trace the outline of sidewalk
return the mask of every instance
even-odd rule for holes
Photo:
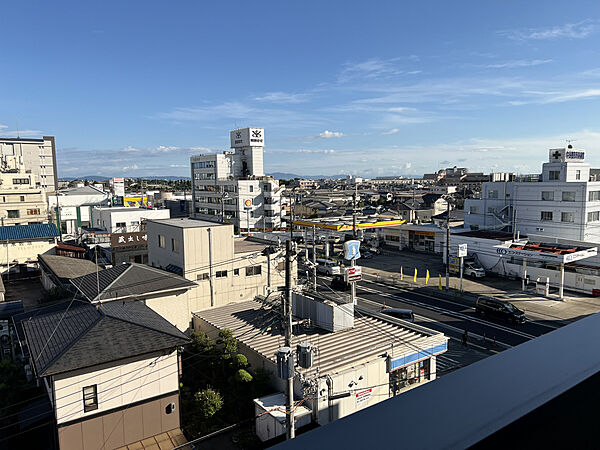
[[[445,270],[438,255],[434,255],[403,252],[397,254],[381,256],[361,262],[366,279],[382,282],[400,287],[418,290],[424,294],[445,298],[474,307],[477,296],[486,295],[508,300],[526,313],[528,317],[548,323],[554,322],[556,326],[562,326],[591,314],[600,312],[600,298],[593,297],[567,292],[562,301],[558,299],[558,294],[552,294],[547,298],[536,294],[533,286],[529,286],[527,292],[521,292],[521,281],[491,276],[480,279],[463,279],[463,293],[459,293],[460,279],[454,276],[450,276],[450,291],[445,291]],[[430,276],[429,281],[426,285],[426,273],[428,269]],[[417,268],[417,283],[414,282],[414,273]],[[401,281],[400,267],[402,267],[403,276]],[[439,289],[441,276],[442,291]]]

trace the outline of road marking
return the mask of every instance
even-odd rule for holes
[[[427,317],[415,314],[415,318],[420,318],[418,319],[426,322],[430,322],[434,323],[440,327],[445,328],[461,335],[463,334],[465,330],[453,326]],[[357,301],[359,300],[364,303],[369,303],[378,307],[380,307],[382,303],[377,302],[357,296]],[[497,353],[497,351],[478,345],[474,343],[469,344],[483,350]],[[512,346],[501,341],[496,341],[496,345],[503,347],[507,349],[512,347]],[[475,333],[470,332],[469,335],[484,342],[483,336]],[[458,342],[462,342],[457,338],[450,336],[448,337],[457,341]],[[492,341],[488,338],[484,339],[491,343]]]
[[[484,325],[529,339],[534,339],[536,336],[500,325],[477,318],[465,315],[465,314],[444,309],[436,306],[430,305],[394,294],[384,292],[362,286],[358,288],[368,292],[374,293],[387,298],[404,302],[412,305],[435,311],[441,314],[453,317],[459,318],[477,323],[481,325]]]

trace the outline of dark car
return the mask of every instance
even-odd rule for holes
[[[476,302],[476,312],[494,318],[502,319],[516,323],[524,323],[526,320],[525,313],[509,302],[489,297],[479,297]]]
[[[413,311],[409,309],[393,308],[386,308],[379,311],[383,314],[403,320],[411,322],[414,322],[414,315]]]
[[[331,282],[331,288],[337,290],[345,291],[350,290],[351,286],[350,284],[345,281],[343,276],[341,275],[334,275]]]

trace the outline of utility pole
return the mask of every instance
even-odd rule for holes
[[[516,216],[517,214],[513,204],[513,212],[512,225],[513,237],[512,236],[513,243],[516,239]]]
[[[357,238],[356,219],[356,208],[357,190],[357,186],[355,183],[355,191],[353,194],[353,238],[355,239]],[[352,305],[356,305],[357,301],[356,300],[356,284],[353,280],[351,283],[351,293]],[[354,257],[351,261],[351,267],[355,267],[356,263]]]
[[[314,224],[312,228],[313,248],[312,262],[313,264],[313,283],[314,291],[317,292],[317,276],[316,255],[316,227]]]
[[[291,240],[287,240],[286,245],[285,276],[285,301],[284,305],[285,325],[285,346],[292,349],[292,304],[291,281],[292,277],[291,270],[292,246]],[[286,421],[286,431],[287,439],[292,439],[295,437],[294,402],[294,372],[290,370],[288,375],[286,397],[287,401],[286,410],[287,408]],[[293,353],[288,357],[293,358]]]
[[[212,232],[211,228],[207,228],[208,235],[209,269],[209,285],[210,291],[211,307],[215,307],[214,295],[213,278],[213,274],[212,251]]]
[[[446,232],[446,291],[448,291],[450,282],[449,281],[449,260],[450,254],[449,256],[450,248],[450,226],[449,222],[450,214],[450,202],[451,201],[447,200],[447,209]]]

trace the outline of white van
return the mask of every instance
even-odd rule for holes
[[[332,260],[324,259],[316,259],[317,267],[317,272],[320,273],[332,276],[341,274],[341,268],[338,263]]]

